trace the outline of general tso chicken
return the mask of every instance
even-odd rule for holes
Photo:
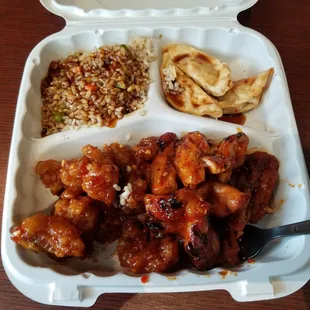
[[[82,147],[82,157],[59,162],[51,159],[37,163],[35,170],[45,187],[58,197],[51,215],[37,214],[24,220],[13,234],[12,240],[27,249],[37,252],[46,252],[59,258],[66,257],[86,257],[91,253],[93,241],[105,244],[118,240],[117,251],[121,266],[137,273],[162,272],[174,270],[179,266],[186,266],[190,263],[199,270],[207,270],[220,265],[232,266],[240,264],[240,252],[238,241],[247,223],[256,223],[272,210],[271,201],[278,176],[279,163],[275,157],[265,152],[247,153],[249,139],[246,134],[240,133],[229,136],[218,143],[199,132],[189,132],[180,139],[173,133],[166,133],[158,137],[148,137],[141,140],[139,144],[131,147],[115,143],[104,145],[102,149],[89,145]]]

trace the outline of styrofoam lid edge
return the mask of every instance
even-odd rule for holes
[[[156,7],[154,7],[154,1],[151,2],[147,0],[130,2],[123,0],[116,0],[112,1],[102,0],[90,0],[86,1],[80,0],[75,0],[73,5],[71,0],[39,0],[44,7],[51,12],[64,18],[68,21],[83,22],[97,20],[104,21],[104,19],[118,18],[122,19],[131,18],[160,18],[169,17],[172,19],[176,17],[201,17],[208,18],[208,16],[220,15],[229,17],[236,16],[240,12],[253,6],[259,0],[197,0],[189,2],[184,0],[163,0],[156,2]],[[125,6],[124,2],[128,3]]]

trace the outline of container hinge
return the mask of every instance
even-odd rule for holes
[[[55,301],[70,301],[68,300],[75,301],[81,301],[83,298],[83,290],[82,290],[78,287],[74,287],[66,285],[55,285],[55,287],[52,294],[52,300]]]
[[[131,18],[133,19],[125,18],[103,19],[86,20],[82,20],[82,21],[66,19],[66,26],[80,26],[85,24],[90,25],[100,24],[102,28],[102,26],[107,25],[111,26],[111,23],[119,25],[129,25],[142,24],[147,26],[156,25],[159,23],[163,23],[168,26],[168,25],[172,27],[177,24],[191,23],[192,21],[197,22],[205,23],[216,22],[233,22],[237,21],[237,16],[233,14],[232,15],[222,16],[206,16],[200,17],[196,16],[194,17],[188,16],[180,17],[176,20],[171,19],[165,17],[139,18]]]

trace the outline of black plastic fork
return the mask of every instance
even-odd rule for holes
[[[310,220],[282,226],[269,229],[261,229],[251,225],[246,225],[244,230],[244,234],[240,237],[239,241],[239,245],[241,250],[241,258],[245,260],[253,258],[258,255],[264,246],[271,240],[284,237],[301,235],[310,234]]]

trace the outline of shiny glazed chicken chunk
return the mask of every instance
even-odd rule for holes
[[[97,225],[96,230],[94,234],[95,238],[95,240],[103,244],[106,244],[114,242],[122,236],[123,228],[123,220],[121,215],[117,213],[116,214],[110,213],[105,213],[103,214],[102,214],[99,220],[99,225]]]
[[[146,195],[145,200],[146,212],[152,217],[161,222],[164,226],[167,232],[179,235],[183,243],[185,251],[188,253],[196,267],[201,270],[210,268],[216,264],[220,251],[219,238],[217,233],[209,224],[207,216],[211,209],[210,205],[206,202],[193,190],[184,188],[176,192],[175,195]]]
[[[146,138],[141,139],[141,141],[137,145],[133,147],[134,154],[136,161],[138,164],[145,161],[149,161],[153,160],[159,151],[159,150],[164,148],[172,143],[176,142],[177,140],[177,136],[173,133],[168,132],[158,137],[153,136]]]
[[[123,236],[119,241],[118,250],[119,259],[122,267],[127,267],[133,272],[138,273],[161,272],[165,271],[175,264],[179,259],[178,243],[170,237],[166,237],[158,239],[148,240],[147,237],[148,234],[145,228],[142,228],[140,223],[129,221],[125,225]]]
[[[160,147],[158,143],[158,137],[149,137],[147,138],[143,138],[139,143],[139,144],[133,147],[134,155],[138,162],[149,161],[153,160],[153,159],[156,155],[158,152]]]
[[[248,206],[247,211],[243,219],[239,219],[239,221],[245,223],[249,221],[252,223],[256,223],[265,216],[270,208],[270,204],[272,196],[278,177],[279,162],[274,156],[264,152],[256,152],[246,156],[245,162],[243,166],[233,174],[231,183],[237,188],[244,192],[251,194],[251,199]]]
[[[113,164],[111,160],[106,157],[99,149],[94,147],[90,145],[86,145],[82,150],[84,156],[88,158],[90,161],[86,168],[88,169],[87,173],[83,176],[82,189],[87,193],[89,197],[104,202],[106,205],[111,206],[116,196],[116,192],[113,186],[114,184],[118,184],[119,178],[119,170],[117,166]]]
[[[218,174],[218,180],[222,182],[227,183],[231,176],[232,170],[242,165],[245,159],[245,156],[249,142],[249,139],[245,133],[239,133],[234,135],[229,136],[222,141],[219,145],[216,151],[215,155],[210,156],[206,156],[202,159],[204,163],[205,167],[207,167],[212,174]]]
[[[77,185],[79,186],[70,186],[68,187],[62,192],[61,197],[63,199],[71,199],[76,198],[82,195],[83,194],[83,190],[81,186]]]
[[[147,190],[147,181],[139,177],[138,178],[134,178],[132,177],[127,185],[127,189],[130,183],[131,188],[131,192],[126,199],[123,204],[124,206],[125,212],[129,213],[133,210],[137,213],[144,213],[143,200]],[[122,205],[122,199],[120,202],[121,202]]]
[[[77,228],[84,232],[89,232],[93,230],[98,220],[100,210],[98,205],[95,204],[93,200],[85,196],[80,197],[68,200],[69,199],[60,199],[56,202],[55,207],[54,215],[70,220]]]
[[[173,165],[175,155],[174,150],[174,146],[175,145],[171,144],[165,148],[162,152],[159,152],[152,162],[151,167],[151,189],[153,194],[161,195],[170,194],[174,193],[177,189],[176,171]]]
[[[127,169],[127,167],[131,167],[135,162],[133,151],[129,146],[125,146],[118,143],[113,143],[109,145],[104,145],[103,149],[103,153],[116,165],[126,173]]]
[[[39,161],[36,166],[35,168],[35,172],[39,175],[42,182],[45,186],[45,187],[50,189],[52,194],[54,195],[58,195],[63,191],[64,187],[64,185],[61,179],[61,163],[57,161],[53,160],[48,160],[44,161]]]
[[[126,214],[137,214],[145,212],[143,203],[144,195],[146,194],[148,186],[148,182],[145,174],[148,170],[149,164],[144,163],[142,164],[143,170],[138,168],[136,164],[132,165],[129,170],[126,171],[126,173],[120,181],[124,183],[123,189],[119,191],[120,195],[119,198],[119,202],[120,206]]]
[[[245,156],[249,142],[249,139],[246,134],[240,132],[237,134],[229,136],[222,141],[218,147],[216,154],[223,157],[229,158],[231,163],[229,168],[233,169],[242,165],[245,159]]]
[[[70,221],[64,218],[56,216],[50,216],[42,214],[37,214],[24,220],[22,224],[13,234],[12,240],[26,248],[36,252],[47,252],[56,256],[56,257],[77,256],[83,256],[85,248],[84,244],[81,238],[81,231],[74,226]]]
[[[207,182],[208,186],[208,194],[207,199],[213,206],[212,210],[214,215],[218,217],[225,217],[236,212],[247,208],[251,196],[238,190],[232,186],[219,182],[209,181],[211,182]]]
[[[182,181],[185,187],[189,187],[194,188],[199,184],[205,181],[205,169],[203,163],[201,159],[202,157],[211,153],[207,140],[205,136],[198,132],[192,132],[185,135],[180,141],[176,148],[175,163],[178,174]]]
[[[116,195],[113,185],[118,184],[119,178],[119,168],[113,164],[111,160],[106,157],[99,149],[90,145],[87,145],[83,147],[82,151],[84,155],[81,159],[73,160],[63,161],[62,166],[62,180],[65,185],[75,189],[71,191],[81,191],[81,189],[88,194],[90,198],[104,202],[106,205],[110,206],[115,199]]]
[[[62,181],[67,187],[82,188],[83,177],[88,171],[87,166],[89,162],[88,158],[83,157],[79,159],[65,160],[62,161],[61,177]]]

